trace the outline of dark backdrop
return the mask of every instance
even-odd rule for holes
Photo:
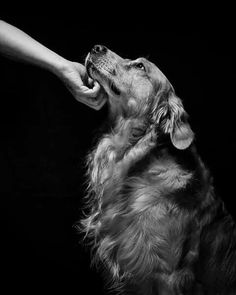
[[[89,251],[79,245],[79,238],[72,226],[79,219],[81,212],[81,201],[84,194],[84,159],[87,152],[92,145],[96,130],[106,117],[106,108],[97,112],[77,102],[58,79],[50,73],[39,68],[11,61],[0,57],[0,95],[1,99],[0,116],[0,130],[1,142],[0,146],[1,196],[1,245],[3,249],[0,253],[3,283],[10,290],[14,288],[34,295],[38,289],[42,292],[64,290],[69,294],[103,294],[103,282],[100,274],[89,267]],[[69,59],[81,62],[94,44],[104,44],[124,57],[133,58],[140,56],[148,56],[167,76],[175,88],[177,95],[183,99],[186,110],[190,115],[192,127],[196,134],[198,149],[203,159],[211,170],[215,180],[215,185],[224,200],[229,211],[236,217],[236,207],[234,203],[234,193],[235,179],[234,168],[236,164],[235,148],[236,142],[235,128],[236,124],[235,107],[235,81],[231,35],[223,29],[217,30],[202,28],[198,30],[188,30],[187,25],[182,31],[173,26],[171,30],[163,29],[158,25],[151,30],[139,25],[131,25],[119,30],[112,26],[108,27],[97,24],[92,27],[78,22],[76,18],[66,22],[62,19],[38,17],[12,17],[4,16],[5,20],[20,28],[56,52]]]

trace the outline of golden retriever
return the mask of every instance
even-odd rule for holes
[[[86,57],[86,66],[88,74],[102,85],[108,97],[110,129],[99,141],[88,157],[88,179],[87,212],[81,224],[92,249],[93,260],[108,270],[111,287],[125,294],[161,295],[194,294],[236,294],[236,234],[235,223],[227,212],[221,200],[215,194],[210,174],[202,162],[196,150],[194,136],[188,121],[188,116],[180,99],[176,95],[172,86],[163,73],[152,63],[144,58],[132,60],[122,58],[104,46],[96,45]]]

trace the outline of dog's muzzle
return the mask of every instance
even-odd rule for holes
[[[112,61],[110,56],[112,53],[108,49],[108,48],[102,45],[95,45],[91,50],[87,56],[85,62],[86,69],[88,74],[91,78],[96,80],[103,85],[105,89],[109,89],[104,86],[104,82],[115,95],[120,95],[120,91],[117,86],[116,86],[113,78],[116,76],[116,69],[115,71],[116,66],[113,61]]]
[[[105,59],[105,56],[108,51],[108,48],[102,45],[95,45],[91,50],[87,56],[85,62],[86,69],[89,76],[92,78],[92,72],[95,71],[99,71],[99,64],[101,61],[101,60]]]

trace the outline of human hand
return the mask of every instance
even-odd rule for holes
[[[0,20],[0,53],[17,60],[31,63],[51,71],[59,77],[65,84],[77,101],[79,101],[98,111],[106,102],[106,95],[97,82],[95,82],[88,78],[85,67],[79,63],[69,61],[43,45],[19,29],[5,22]]]
[[[60,69],[60,73],[56,73],[75,98],[77,101],[81,102],[94,109],[97,110],[101,109],[106,102],[107,96],[98,83],[89,78],[87,74],[86,69],[82,64],[75,62],[68,61],[64,67]],[[85,86],[88,85],[89,87]]]

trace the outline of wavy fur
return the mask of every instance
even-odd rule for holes
[[[104,265],[111,274],[110,286],[126,294],[236,294],[236,231],[234,222],[225,209],[221,200],[215,195],[211,176],[198,155],[194,143],[194,135],[187,120],[187,115],[180,100],[167,80],[160,81],[157,91],[145,99],[145,107],[136,108],[135,112],[127,110],[118,112],[112,119],[112,129],[102,137],[88,157],[88,179],[89,185],[87,199],[87,214],[81,222],[83,230],[93,250],[93,259],[95,263]]]

